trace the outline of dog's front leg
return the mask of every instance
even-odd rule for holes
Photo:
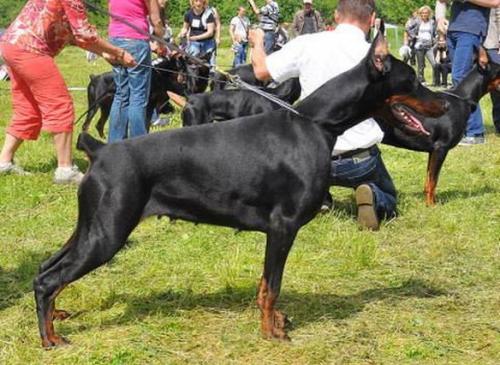
[[[428,163],[427,168],[427,174],[426,181],[424,189],[424,193],[426,198],[426,204],[429,206],[435,205],[436,201],[436,190],[440,171],[445,159],[447,155],[447,150],[442,148],[437,148],[432,151],[429,155]]]
[[[263,337],[267,339],[275,338],[282,340],[290,340],[285,329],[287,322],[286,315],[279,311],[275,307],[280,291],[283,272],[287,257],[296,235],[297,230],[283,227],[272,227],[267,235],[267,240],[264,269],[264,273],[259,285],[257,297],[257,303],[261,311],[261,329]]]

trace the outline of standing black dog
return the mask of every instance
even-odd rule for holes
[[[193,94],[188,97],[187,102],[182,111],[182,116],[183,126],[189,126],[205,124],[215,121],[223,121],[237,118],[272,111],[281,108],[278,104],[250,90],[230,89],[226,90],[219,90],[208,93]],[[292,105],[300,96],[301,88],[298,78],[294,78],[284,82],[273,88],[263,90]]]
[[[55,299],[64,287],[107,262],[123,247],[128,236],[143,218],[162,214],[177,219],[265,232],[267,236],[264,270],[258,291],[257,303],[262,313],[261,329],[265,338],[289,339],[285,330],[285,317],[275,306],[280,290],[285,262],[299,229],[315,216],[328,189],[331,152],[337,136],[351,126],[366,118],[387,103],[400,110],[393,100],[411,102],[416,111],[424,114],[441,115],[445,110],[445,103],[420,86],[412,69],[389,55],[383,36],[378,36],[365,59],[351,70],[329,81],[306,99],[297,108],[301,115],[283,109],[241,119],[228,123],[218,123],[157,133],[112,144],[104,145],[85,133],[80,136],[77,146],[88,154],[91,164],[79,190],[79,217],[75,231],[64,247],[41,265],[39,275],[33,280],[39,328],[43,346],[48,347],[64,344],[65,340],[54,332],[53,319],[68,317],[66,312],[55,309]]]
[[[426,178],[424,192],[427,205],[434,205],[436,201],[436,189],[441,168],[449,151],[457,145],[463,137],[469,116],[475,109],[480,100],[485,94],[497,89],[500,84],[500,65],[489,61],[486,52],[481,48],[479,64],[454,88],[448,91],[439,93],[440,97],[448,101],[450,107],[448,111],[439,118],[428,117],[422,118],[422,126],[429,132],[427,135],[406,133],[385,123],[379,123],[384,132],[383,143],[416,151],[429,153]],[[394,124],[394,113],[387,113],[382,119]]]

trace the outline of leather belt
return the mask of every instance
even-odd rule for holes
[[[347,151],[339,155],[333,156],[332,155],[332,160],[336,161],[339,160],[350,158],[361,160],[370,157],[371,155],[375,155],[378,150],[377,146],[375,145],[369,148],[363,149],[359,149]]]

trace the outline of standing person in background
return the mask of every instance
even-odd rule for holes
[[[23,175],[27,174],[22,168],[14,163],[14,155],[24,140],[36,140],[43,129],[53,135],[57,159],[57,168],[54,175],[54,182],[63,184],[80,183],[83,175],[72,162],[72,137],[74,121],[74,106],[65,82],[54,61],[54,57],[68,44],[76,45],[84,49],[100,55],[109,62],[121,64],[128,67],[136,65],[133,55],[122,49],[109,43],[99,37],[94,27],[89,24],[83,3],[79,0],[29,0],[20,13],[0,39],[0,52],[9,68],[9,73],[11,80],[13,113],[10,125],[6,130],[6,136],[0,156],[0,174],[11,173]]]
[[[415,47],[417,62],[417,72],[418,78],[421,83],[426,84],[424,75],[425,67],[425,59],[428,60],[434,73],[435,63],[433,46],[436,33],[436,27],[435,22],[431,17],[431,8],[428,6],[424,6],[419,9],[419,19],[416,28],[416,38]]]
[[[110,113],[110,125],[108,142],[116,142],[131,137],[141,136],[147,133],[146,120],[146,109],[150,90],[151,76],[151,69],[143,66],[151,66],[151,51],[148,34],[149,29],[148,16],[154,29],[154,33],[159,37],[164,37],[165,29],[160,14],[158,0],[109,0],[109,10],[112,15],[108,30],[110,42],[116,46],[123,48],[133,55],[139,65],[128,69],[120,65],[113,66],[114,81],[116,89]],[[123,19],[133,24],[143,32],[132,28],[119,19]]]
[[[245,16],[246,10],[243,6],[239,6],[238,11],[236,16],[232,18],[230,24],[229,31],[232,41],[232,48],[235,54],[234,53],[233,67],[236,67],[240,65],[245,64],[247,60],[248,40],[248,33],[250,25],[249,19]]]
[[[271,0],[266,0],[266,5],[259,9],[255,4],[254,0],[248,0],[254,12],[259,18],[259,26],[264,32],[264,49],[266,54],[270,54],[274,51],[274,47],[276,42],[276,31],[278,27],[279,19],[279,6],[275,1]]]
[[[217,51],[220,44],[221,34],[221,23],[219,14],[216,8],[208,4],[208,0],[207,1],[207,11],[212,13],[214,17],[215,25],[214,31],[215,33],[214,37],[215,39],[215,46],[214,50],[211,55],[210,61],[209,62],[211,66],[211,73],[213,73],[215,69],[216,65],[216,63]]]
[[[409,47],[408,58],[409,61],[412,66],[416,66],[416,56],[415,47],[416,39],[418,32],[418,28],[417,30],[419,20],[418,9],[413,12],[411,17],[407,21],[405,25],[404,40],[404,45]]]
[[[452,62],[452,79],[453,85],[457,85],[473,67],[474,54],[485,38],[487,34],[490,12],[490,8],[496,8],[500,6],[500,0],[485,0],[453,1],[451,12],[451,19],[449,24],[445,17],[448,0],[436,0],[436,19],[438,23],[438,30],[443,33],[447,33],[447,38],[449,54]],[[479,105],[471,115],[468,120],[465,135],[459,145],[467,146],[485,143],[484,132],[484,127],[480,108]]]
[[[188,45],[186,50],[189,55],[196,56],[203,54],[207,54],[212,52],[216,49],[215,34],[215,18],[213,12],[207,10],[208,0],[190,0],[191,8],[185,13],[183,26],[178,36],[181,40],[187,37]]]
[[[500,47],[500,8],[495,8],[491,10],[488,30],[487,37],[483,45],[486,49],[491,60],[492,61],[500,65],[499,45]],[[492,113],[493,121],[495,129],[495,134],[500,137],[500,91],[495,90],[490,93],[492,104]]]
[[[323,20],[319,11],[313,9],[313,4],[312,0],[303,0],[303,9],[298,11],[295,15],[292,26],[293,31],[296,36],[305,34],[309,34],[319,32],[324,30],[324,25]]]
[[[451,62],[449,58],[448,53],[446,41],[446,36],[438,31],[438,39],[434,48],[435,65],[433,73],[433,86],[438,87],[448,87],[448,75],[451,71]]]

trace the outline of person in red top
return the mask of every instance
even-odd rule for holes
[[[72,163],[72,135],[74,119],[74,109],[72,100],[64,80],[53,59],[66,45],[71,44],[101,55],[109,62],[114,64],[118,63],[130,67],[137,63],[129,53],[99,37],[94,27],[89,24],[84,5],[80,0],[29,0],[20,13],[0,39],[0,53],[7,64],[11,81],[13,116],[7,129],[4,144],[0,154],[0,174],[8,173],[27,174],[20,166],[14,164],[14,155],[24,140],[36,140],[42,130],[53,134],[58,166],[55,172],[54,183],[79,183],[84,175]]]

